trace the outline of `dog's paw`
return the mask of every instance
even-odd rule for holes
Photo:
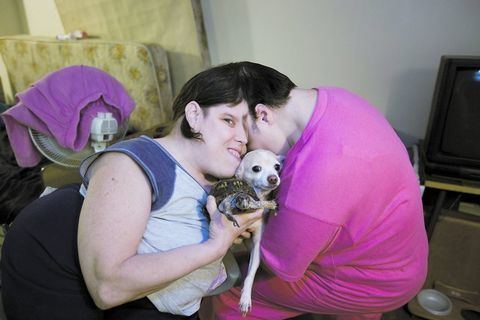
[[[239,303],[239,307],[243,317],[247,317],[246,316],[251,309],[251,298],[242,296]]]

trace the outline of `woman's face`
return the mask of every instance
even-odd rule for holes
[[[203,142],[201,145],[201,159],[197,159],[204,174],[209,174],[218,178],[224,178],[233,176],[237,167],[240,164],[241,158],[246,152],[247,137],[247,129],[248,105],[244,102],[234,106],[224,104],[202,109],[201,116],[199,120],[199,132],[202,136]]]

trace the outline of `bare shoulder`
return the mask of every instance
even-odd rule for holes
[[[111,171],[129,169],[133,169],[137,168],[140,169],[133,159],[127,155],[121,152],[107,152],[99,157],[92,165],[90,170],[92,170],[92,174],[99,170],[104,170],[108,168],[110,172]]]
[[[136,162],[128,156],[119,152],[109,152],[97,159],[90,169],[89,175],[90,179],[88,194],[95,193],[99,191],[115,190],[115,192],[122,190],[126,192],[132,192],[132,196],[137,193],[145,193],[150,194],[151,190],[151,187],[148,179],[144,172]]]
[[[112,251],[110,239],[114,239],[120,234],[123,238],[120,246],[120,238],[115,241],[119,246],[117,253],[125,249],[130,254],[135,251],[148,219],[151,208],[152,197],[150,183],[140,167],[126,155],[112,152],[104,154],[94,163],[85,199],[80,216],[79,227],[79,236],[80,242],[85,250],[99,250],[103,252]]]

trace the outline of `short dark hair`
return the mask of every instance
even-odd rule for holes
[[[183,116],[185,111],[185,107],[190,101],[195,101],[199,104],[201,108],[208,108],[220,104],[230,104],[234,106],[244,101],[248,104],[251,115],[255,117],[255,106],[260,103],[272,107],[280,107],[287,102],[291,90],[296,86],[288,77],[272,68],[252,62],[245,61],[220,65],[213,67],[199,73],[189,80],[182,88],[173,103],[173,121],[175,122]],[[200,138],[199,134],[193,132],[185,118],[184,118],[181,125],[181,133],[187,138]]]

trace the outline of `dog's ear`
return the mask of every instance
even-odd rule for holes
[[[242,179],[244,172],[244,166],[243,161],[237,168],[235,173],[235,177],[238,179]]]
[[[277,159],[280,163],[282,166],[285,159],[285,156],[283,155],[277,155]]]

